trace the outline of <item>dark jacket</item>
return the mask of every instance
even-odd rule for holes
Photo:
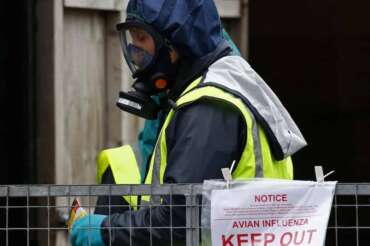
[[[244,148],[246,129],[243,117],[239,112],[227,105],[214,101],[202,100],[178,110],[166,130],[167,154],[167,166],[164,178],[164,183],[201,183],[206,179],[222,179],[221,168],[230,166],[234,160],[238,161]],[[229,54],[231,50],[223,38],[220,20],[213,0],[130,0],[127,11],[129,15],[138,16],[168,38],[180,54],[183,63],[174,88],[172,88],[169,96],[172,100],[176,100],[189,83],[206,72],[208,67],[217,60]],[[179,196],[171,197],[163,197],[163,205],[151,208],[143,207],[137,211],[126,211],[113,214],[103,222],[103,227],[123,228],[108,230],[102,229],[103,238],[108,246],[110,241],[113,246],[120,245],[135,245],[139,246],[152,245],[163,245],[170,244],[171,240],[175,242],[185,242],[185,207],[177,206],[171,208],[164,205],[184,205],[184,197]],[[162,114],[164,119],[166,115],[166,109]],[[170,226],[174,230],[168,230]]]
[[[201,183],[206,179],[222,179],[221,168],[230,166],[234,159],[238,161],[243,151],[246,133],[243,117],[238,112],[226,105],[212,101],[203,100],[180,109],[174,116],[166,131],[167,151],[168,155],[166,172],[164,178],[164,183]],[[171,231],[167,229],[149,229],[153,227],[170,227],[170,216],[172,212],[172,227],[185,227],[185,207],[173,207],[170,213],[170,207],[164,205],[185,205],[184,197],[163,197],[163,206],[150,208],[146,207],[142,208],[138,211],[128,211],[112,214],[110,221],[106,219],[102,227],[122,227],[127,229],[114,229],[109,237],[109,230],[102,230],[104,237],[107,246],[110,239],[113,245],[130,245],[130,235],[133,245],[141,246],[150,245],[150,241],[155,245],[165,245],[171,241]],[[174,229],[172,236],[172,240],[185,242],[185,229]],[[139,227],[144,229],[134,229],[130,231],[129,227]]]

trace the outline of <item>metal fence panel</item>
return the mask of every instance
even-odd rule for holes
[[[202,184],[180,184],[172,185],[168,184],[156,187],[146,185],[10,185],[0,186],[0,245],[9,246],[18,245],[37,246],[48,246],[55,245],[56,233],[61,232],[67,234],[68,230],[64,222],[67,218],[70,205],[75,197],[81,197],[83,207],[92,213],[95,206],[96,197],[100,196],[147,195],[167,196],[171,198],[177,196],[184,196],[185,200],[184,208],[186,215],[186,224],[182,226],[173,226],[172,216],[173,208],[169,207],[170,224],[160,229],[169,229],[171,237],[169,245],[176,245],[172,234],[176,230],[182,229],[186,231],[186,246],[198,246],[200,241],[200,215]],[[326,242],[328,246],[352,245],[359,246],[368,246],[370,241],[370,184],[338,184],[329,223]],[[147,243],[151,245],[156,245],[152,240],[152,235]],[[151,209],[155,209],[154,205],[146,204]],[[108,205],[109,211],[114,208],[114,205]],[[153,226],[150,228],[141,229],[159,229]],[[132,241],[127,245],[136,245]],[[111,231],[118,228],[107,228]],[[133,227],[129,231],[138,229]]]

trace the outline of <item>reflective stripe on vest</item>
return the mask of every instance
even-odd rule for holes
[[[155,147],[154,154],[151,160],[148,174],[145,180],[145,184],[162,184],[167,163],[166,129],[174,115],[175,111],[185,105],[190,104],[202,98],[220,100],[232,105],[239,109],[243,116],[247,127],[247,141],[237,167],[232,174],[233,178],[237,180],[259,177],[283,179],[293,179],[293,169],[292,162],[290,157],[280,161],[275,161],[271,153],[267,138],[263,130],[257,123],[253,115],[245,104],[238,98],[224,90],[213,86],[196,87],[201,81],[200,77],[188,87],[176,103],[176,109],[170,111],[164,123]],[[150,201],[150,197],[146,196],[141,199],[145,201]]]
[[[141,178],[139,169],[134,152],[131,146],[126,145],[124,146],[105,150],[100,153],[97,160],[97,183],[101,185],[103,175],[109,167],[111,168],[115,183],[116,184],[141,184]],[[138,196],[122,196],[133,208],[133,209],[137,209],[138,201]]]

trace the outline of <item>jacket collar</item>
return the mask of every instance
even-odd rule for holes
[[[223,40],[217,47],[214,51],[202,57],[197,60],[191,61],[185,60],[181,60],[179,66],[180,64],[178,75],[175,83],[169,94],[169,98],[175,102],[181,94],[186,88],[189,84],[197,78],[205,74],[210,66],[215,62],[223,57],[227,56],[231,54],[232,50],[227,41]]]

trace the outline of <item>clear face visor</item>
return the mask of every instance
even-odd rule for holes
[[[124,56],[128,65],[130,69],[134,75],[149,68],[154,61],[156,54],[156,43],[153,37],[149,32],[142,28],[138,27],[130,27],[126,29],[122,29],[119,31],[121,44]]]

